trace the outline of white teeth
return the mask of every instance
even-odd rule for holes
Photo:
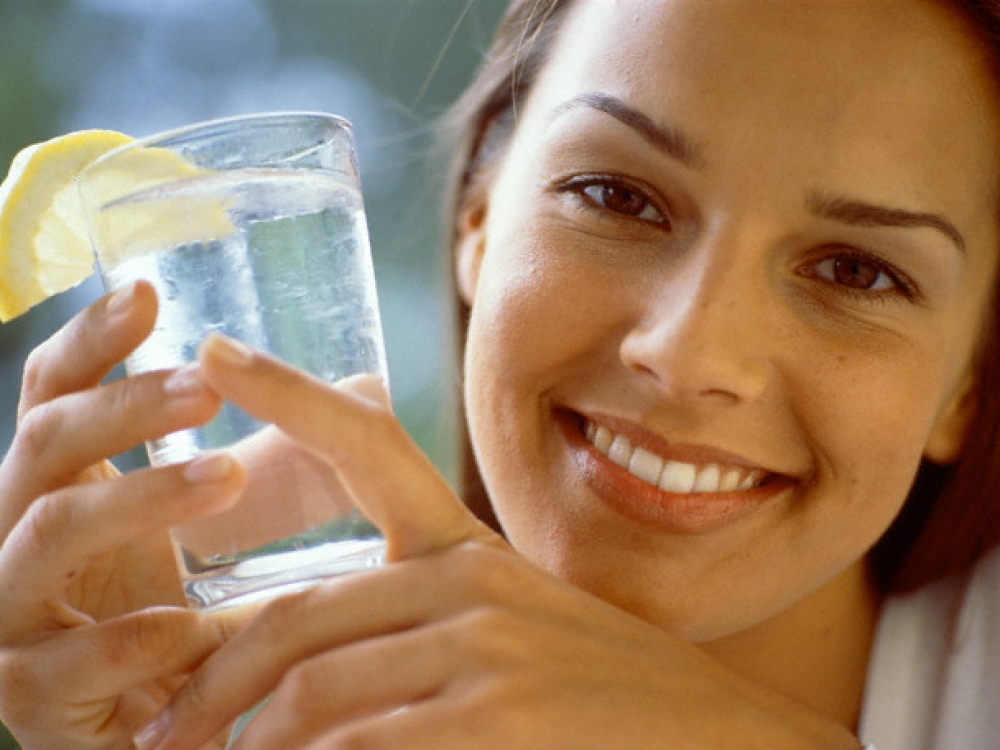
[[[629,439],[621,435],[617,435],[608,429],[588,422],[585,431],[588,441],[601,453],[636,477],[665,491],[680,494],[744,491],[754,488],[765,478],[765,472],[731,467],[725,468],[716,463],[700,465],[677,461],[666,460],[641,447],[633,447]]]
[[[664,466],[664,460],[642,448],[636,448],[632,455],[628,465],[629,472],[641,479],[651,484],[657,484]]]
[[[676,493],[690,493],[693,489],[697,475],[697,470],[694,465],[680,462],[668,461],[665,465],[663,473],[658,484],[659,489]]]
[[[614,437],[607,455],[612,461],[622,467],[628,469],[632,453],[632,448],[630,440],[620,435]]]
[[[739,469],[729,469],[723,475],[720,481],[719,490],[725,492],[730,492],[738,489],[741,481],[742,473]]]
[[[614,434],[605,427],[597,427],[590,423],[588,430],[588,440],[603,454],[607,455],[614,438]],[[593,435],[591,435],[590,428],[593,427]]]
[[[720,479],[720,470],[718,464],[709,464],[700,471],[695,481],[693,491],[698,492],[713,492],[718,491]]]

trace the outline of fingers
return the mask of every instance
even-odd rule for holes
[[[378,388],[375,377],[357,378],[334,387],[291,367],[215,334],[205,341],[198,355],[206,381],[224,398],[233,401],[260,420],[274,423],[295,440],[335,467],[362,511],[383,531],[388,543],[390,560],[422,554],[472,538],[490,539],[496,536],[480,523],[454,495],[448,485],[391,414],[383,389]]]
[[[36,498],[71,482],[88,467],[149,440],[176,430],[204,423],[211,419],[221,406],[221,399],[189,372],[182,370],[175,374],[160,372],[121,380],[100,388],[71,394],[37,406],[25,415],[10,450],[0,466],[0,494],[4,501],[0,511],[0,535],[5,535]]]
[[[256,748],[298,747],[334,727],[344,727],[372,716],[384,717],[403,706],[412,707],[436,695],[451,675],[453,666],[437,658],[449,632],[446,628],[427,627],[356,644],[303,661],[288,672],[277,691],[268,700],[241,740],[239,747]]]
[[[446,748],[526,747],[519,743],[497,742],[498,729],[496,718],[484,716],[473,707],[466,711],[458,710],[441,700],[429,699],[413,706],[384,715],[373,715],[337,727],[324,733],[311,743],[305,746],[303,750],[326,750],[337,747],[365,748],[369,750],[394,750],[401,747],[410,750],[442,750]],[[262,732],[258,733],[252,722],[247,733],[234,745],[233,750],[263,750],[269,747],[265,742],[271,738]]]
[[[399,566],[393,566],[395,576],[382,569],[363,576],[348,576],[332,579],[304,592],[285,597],[265,608],[233,641],[230,649],[208,660],[177,695],[158,729],[163,736],[147,737],[150,747],[184,750],[197,747],[235,717],[261,701],[275,689],[291,666],[312,656],[365,637],[406,630],[427,617],[427,609],[438,606],[440,602],[410,600],[409,606],[385,606],[413,591],[413,575],[400,575]]]
[[[30,355],[26,364],[19,413],[19,418],[32,408],[57,396],[95,386],[152,331],[157,312],[157,300],[152,286],[145,282],[140,282],[106,297],[82,312]]]
[[[114,733],[114,724],[121,724],[129,728],[129,735],[149,716],[148,700],[139,705],[127,698],[114,701],[138,686],[163,678],[189,673],[213,651],[222,646],[241,626],[244,615],[237,611],[208,616],[180,608],[159,608],[128,615],[90,627],[68,631],[55,638],[41,640],[31,647],[0,651],[0,693],[5,696],[5,722],[26,732],[36,729],[54,730],[52,723],[56,716],[68,724],[75,723],[64,707],[71,706],[81,724],[90,721],[100,722],[103,733]],[[112,700],[116,714],[96,716],[90,708]]]
[[[323,685],[321,699],[327,711],[351,713],[369,710],[381,702],[417,699],[444,681],[446,673],[420,657],[434,658],[441,653],[454,654],[457,643],[446,629],[427,630],[424,626],[476,608],[476,604],[504,598],[524,573],[511,568],[526,565],[513,554],[472,542],[447,552],[401,562],[363,574],[331,579],[311,589],[271,603],[222,650],[212,655],[177,695],[164,719],[162,741],[148,745],[163,750],[190,750],[242,712],[260,702],[288,679],[297,664],[310,665],[333,681]],[[316,674],[298,671],[303,684],[315,684]],[[375,686],[367,677],[374,674],[393,678]],[[340,667],[341,654],[358,669]],[[369,683],[363,690],[352,682],[361,677]],[[339,707],[330,697],[335,693],[346,699]],[[415,639],[423,639],[421,648],[414,648]]]
[[[35,498],[75,480],[87,469],[142,442],[182,428],[207,422],[218,410],[222,401],[196,377],[178,377],[164,372],[126,379],[98,388],[101,379],[150,332],[156,315],[156,294],[148,284],[138,283],[92,305],[35,351],[26,366],[19,415],[19,429],[0,468],[0,539],[4,538]]]
[[[110,482],[99,482],[69,487],[44,496],[33,504],[0,550],[0,566],[7,584],[3,593],[4,609],[18,612],[18,618],[0,618],[0,642],[9,643],[21,636],[51,626],[54,613],[52,602],[61,598],[62,588],[95,557],[129,542],[206,513],[223,511],[234,502],[244,486],[245,472],[239,464],[226,454],[206,454],[187,464],[135,472]]]
[[[359,643],[305,660],[294,667],[283,677],[278,688],[259,711],[259,721],[253,725],[254,747],[297,747],[330,727],[375,714],[382,714],[397,708],[402,701],[408,705],[436,692],[447,679],[448,666],[434,657],[440,642],[424,647],[430,641],[441,639],[435,629],[428,628]],[[218,721],[194,734],[186,733],[182,736],[185,744],[203,741]],[[173,746],[155,745],[158,749]]]
[[[182,369],[176,373],[156,372],[117,381],[101,388],[71,394],[37,406],[24,417],[12,448],[14,460],[23,461],[33,467],[30,477],[39,480],[44,477],[49,486],[25,486],[26,493],[43,492],[73,477],[92,464],[172,431],[208,422],[221,407],[221,400],[203,383]]]

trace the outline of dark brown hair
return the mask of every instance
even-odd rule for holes
[[[966,569],[1000,541],[1000,442],[1000,307],[994,300],[984,327],[976,387],[973,394],[975,413],[960,460],[950,467],[922,465],[902,512],[873,550],[870,558],[874,578],[885,590],[905,590]],[[454,155],[448,198],[449,231],[454,245],[458,214],[474,197],[476,191],[487,189],[488,180],[507,148],[515,126],[518,106],[529,95],[573,0],[514,0],[506,13],[478,75],[452,109],[447,123]],[[984,46],[995,71],[1000,69],[1000,0],[947,0],[963,16]],[[462,492],[467,503],[481,518],[498,527],[475,461],[468,434],[462,433]],[[469,307],[458,301],[460,343],[465,344]]]

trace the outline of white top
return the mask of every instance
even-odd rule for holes
[[[872,653],[860,733],[862,742],[875,745],[881,750],[1000,750],[1000,548],[983,558],[972,571],[887,600],[881,615]]]

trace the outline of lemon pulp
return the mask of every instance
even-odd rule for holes
[[[14,159],[8,175],[0,186],[0,321],[9,321],[43,300],[77,285],[94,273],[94,260],[86,218],[74,180],[86,167],[110,151],[133,142],[131,137],[109,130],[81,130],[24,148]],[[128,226],[99,226],[96,233],[105,240],[102,253],[117,259],[196,239],[211,239],[232,231],[232,225],[220,206],[180,206],[169,215],[137,212]],[[88,192],[97,205],[142,189],[175,180],[198,176],[206,172],[165,148],[138,147],[122,151],[86,179]]]

